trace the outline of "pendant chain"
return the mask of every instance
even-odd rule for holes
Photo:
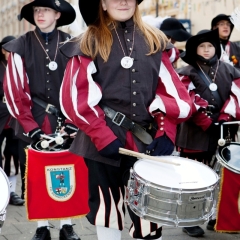
[[[217,66],[214,77],[212,80],[213,83],[215,83],[216,76],[218,69],[219,65],[219,61],[218,59]],[[198,66],[208,81],[211,83],[203,70],[199,64],[197,63]]]
[[[49,59],[50,63],[52,61],[49,56],[47,52],[44,48],[44,47],[38,37],[35,31],[34,32],[34,33],[42,48]],[[56,51],[55,52],[55,56],[53,61],[55,62],[57,54],[59,42],[59,30],[58,32],[58,37]]]
[[[120,40],[120,38],[118,34],[114,23],[112,23],[117,36],[119,42],[121,47],[124,54],[125,57],[126,55],[124,49]],[[129,57],[130,57],[133,51],[134,44],[135,38],[135,25],[134,23],[133,37],[133,41],[130,54],[129,53]]]
[[[2,64],[6,69],[6,65],[2,62],[4,61],[1,61]]]

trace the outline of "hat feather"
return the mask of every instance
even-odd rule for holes
[[[237,6],[233,12],[230,17],[230,21],[233,23],[236,28],[236,29],[240,31],[240,10]]]

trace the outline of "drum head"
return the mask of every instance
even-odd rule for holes
[[[68,150],[73,140],[72,138],[67,137],[63,136],[65,137],[62,137],[63,141],[62,144],[59,144],[54,141],[51,141],[51,139],[46,139],[46,138],[39,141],[31,144],[31,148],[37,151],[46,152],[57,152],[64,151]],[[59,136],[59,134],[55,133],[47,135],[47,136],[52,138],[53,139]],[[42,145],[43,141],[47,141],[48,142],[48,146],[44,148]]]
[[[229,169],[240,174],[240,144],[238,143],[231,143],[230,145],[225,147],[221,149],[218,150],[220,151],[219,153],[221,157],[221,161],[223,161],[223,165]]]
[[[5,209],[8,204],[10,194],[9,183],[8,179],[6,175],[3,171],[1,167],[0,169],[0,187],[1,191],[0,196],[0,213],[2,213]]]
[[[180,164],[179,166],[148,160],[143,159],[138,161],[134,164],[134,170],[139,176],[145,180],[158,185],[170,188],[179,189],[184,189],[188,190],[193,189],[199,189],[206,188],[213,185],[217,183],[219,178],[218,176],[212,169],[205,165],[196,161],[180,157],[172,156],[162,156],[158,158],[172,161]]]

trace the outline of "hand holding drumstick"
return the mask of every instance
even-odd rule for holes
[[[150,156],[146,154],[140,153],[126,149],[122,148],[119,148],[119,153],[125,155],[131,156],[144,159],[152,160],[164,163],[171,164],[178,166],[181,166],[179,165],[181,164],[177,163],[167,160],[161,159],[158,157],[154,156]]]

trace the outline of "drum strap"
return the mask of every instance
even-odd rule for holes
[[[208,88],[210,84],[211,82],[212,84],[212,82],[211,78],[207,75],[204,75],[201,70],[200,70],[198,66],[194,67],[196,68],[198,74],[205,83],[207,86]],[[219,109],[221,109],[223,105],[223,102],[217,90],[216,91],[212,91],[210,90],[216,101],[219,107]]]
[[[126,129],[130,131],[139,139],[144,143],[146,144],[150,144],[153,140],[151,135],[142,127],[134,122],[130,119],[126,117],[127,116],[120,112],[118,112],[106,106],[102,105],[101,106],[107,117],[111,119],[113,123]]]
[[[61,114],[60,110],[57,109],[54,105],[46,103],[46,102],[37,97],[33,97],[32,100],[40,106],[44,108],[46,112],[53,115],[57,117],[60,117],[60,112]]]

